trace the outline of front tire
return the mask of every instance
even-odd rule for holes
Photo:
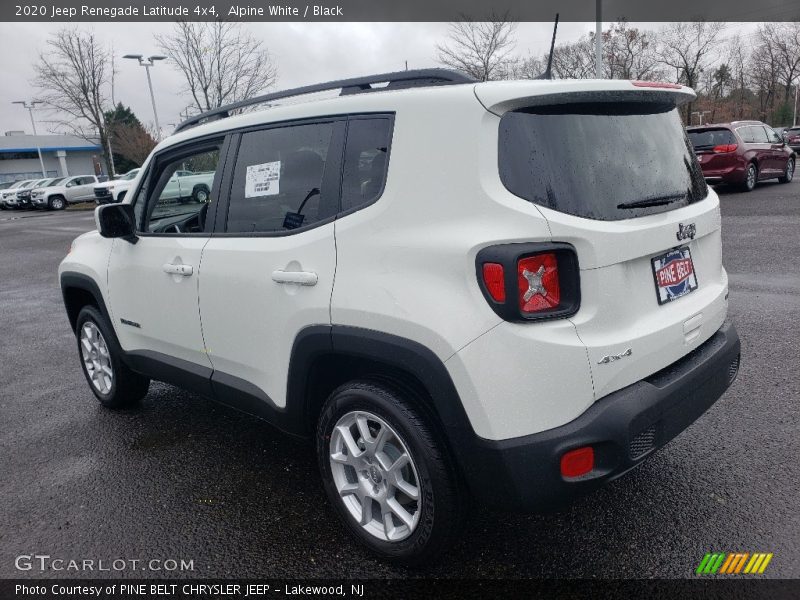
[[[66,203],[65,199],[61,196],[53,196],[48,201],[48,208],[51,210],[64,210],[66,207]]]
[[[457,474],[445,447],[428,421],[410,400],[412,392],[388,383],[363,380],[348,383],[334,391],[323,406],[317,427],[317,453],[325,491],[336,512],[359,542],[383,559],[400,564],[415,565],[431,562],[450,544],[460,531],[464,510]]]
[[[778,178],[780,183],[789,183],[792,181],[795,167],[795,158],[789,158],[787,162],[786,170],[783,176]]]
[[[81,365],[89,387],[103,406],[111,408],[121,408],[131,406],[143,398],[148,391],[150,380],[130,370],[121,360],[122,351],[110,326],[96,307],[89,305],[81,309],[76,324],[76,334]]]

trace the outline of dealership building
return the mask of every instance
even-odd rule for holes
[[[26,135],[19,132],[8,132],[0,138],[0,182],[12,181],[42,177],[42,167],[39,158],[40,151],[46,177],[58,177],[74,175],[103,175],[100,145],[72,135]]]

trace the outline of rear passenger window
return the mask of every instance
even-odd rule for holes
[[[388,163],[388,156],[391,137],[391,119],[384,117],[380,118],[362,118],[349,120],[345,158],[343,170],[341,211],[345,211],[374,202],[381,194],[384,186]]]
[[[310,225],[333,215],[335,210],[326,208],[335,198],[325,198],[322,184],[335,123],[329,122],[280,127],[247,133],[242,135],[232,182],[226,232],[255,233],[285,232]]]

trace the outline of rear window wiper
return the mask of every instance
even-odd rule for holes
[[[670,195],[672,196],[655,197],[627,203],[622,203],[617,205],[617,209],[627,209],[651,207],[666,205],[686,198],[686,195]]]

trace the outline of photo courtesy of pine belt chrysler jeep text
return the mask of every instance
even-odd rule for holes
[[[695,94],[680,85],[615,80],[476,82],[457,72],[435,69],[368,76],[271,94],[191,118],[154,149],[121,203],[99,206],[96,211],[97,230],[78,237],[58,270],[63,296],[88,385],[102,404],[116,409],[145,397],[151,379],[170,382],[261,418],[286,432],[314,440],[325,493],[347,528],[361,543],[386,560],[411,564],[431,561],[457,535],[469,498],[494,508],[539,510],[559,506],[626,473],[690,425],[718,399],[736,378],[741,344],[728,320],[728,278],[722,265],[719,198],[707,185],[677,110]],[[339,97],[280,105],[281,98],[336,89]],[[268,109],[229,116],[229,112],[255,102],[270,102]]]

